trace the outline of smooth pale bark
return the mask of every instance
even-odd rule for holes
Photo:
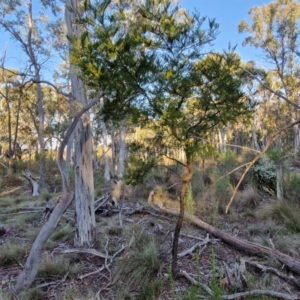
[[[95,222],[94,205],[94,189],[93,166],[93,148],[91,126],[89,114],[87,112],[83,114],[76,128],[74,136],[75,166],[75,207],[76,229],[74,243],[76,247],[87,247],[91,245],[96,224]],[[75,12],[80,11],[80,1],[76,0],[66,0],[65,5],[65,20],[67,28],[67,32],[70,37],[78,37],[80,34],[80,28],[78,24],[75,24]],[[71,72],[70,77],[72,96],[74,97],[76,105],[83,107],[87,104],[87,100],[83,83],[78,76],[76,72],[80,72],[75,66],[71,65]],[[69,43],[69,49],[73,46]]]
[[[31,172],[27,170],[21,174],[30,182],[32,189],[32,196],[39,196],[39,185],[37,181],[31,176]]]
[[[277,198],[280,200],[284,199],[283,198],[283,178],[282,169],[282,165],[276,165],[276,188]]]
[[[32,34],[34,30],[32,15],[32,1],[28,1],[28,29],[29,27],[28,33],[27,52],[30,58],[30,60],[34,68],[35,73],[36,91],[37,98],[38,118],[37,131],[40,151],[39,154],[39,188],[43,188],[45,181],[45,162],[44,139],[44,118],[43,99],[41,85],[40,80],[41,82],[40,73],[40,66],[37,61],[37,59],[32,47]]]
[[[103,149],[104,167],[104,177],[105,181],[109,181],[110,179],[110,168],[108,152],[108,137],[106,125],[103,119],[101,118],[100,122],[100,126],[102,133]],[[102,109],[104,102],[103,104],[103,99],[100,103],[100,108]]]
[[[259,145],[256,131],[256,113],[254,113],[253,121],[252,126],[252,137],[253,145],[255,150],[261,151],[261,149]]]
[[[115,177],[116,163],[116,151],[117,153],[116,149],[115,136],[115,131],[114,126],[112,123],[111,136],[111,147],[112,157],[111,155],[112,159],[112,164],[111,173],[112,177]]]
[[[123,123],[125,122],[122,122],[121,126],[120,124],[119,135],[119,144],[118,163],[118,178],[121,179],[123,178],[125,168],[125,164],[126,146],[125,140],[126,128],[124,124]]]
[[[219,146],[219,148],[221,152],[225,152],[227,149],[227,145],[228,135],[230,127],[230,126],[228,123],[226,127],[222,129],[218,127]]]
[[[299,150],[300,144],[300,130],[298,126],[294,126],[293,130],[294,136],[294,151],[296,155]],[[294,123],[297,119],[297,112],[295,112],[293,117],[292,120]]]
[[[23,288],[31,285],[36,275],[41,254],[44,246],[46,242],[53,232],[58,224],[62,215],[70,204],[75,194],[71,191],[68,179],[66,175],[65,163],[63,157],[65,148],[68,142],[70,137],[76,126],[79,121],[81,121],[81,116],[89,109],[99,101],[98,97],[93,101],[91,102],[84,108],[75,116],[73,121],[69,127],[63,140],[59,148],[57,156],[57,162],[60,172],[62,178],[63,196],[62,198],[53,210],[50,216],[46,222],[43,226],[32,246],[30,253],[27,259],[23,270],[19,276],[15,287],[16,291],[20,291]]]
[[[74,136],[72,133],[71,135],[67,145],[66,156],[66,166],[67,178],[69,181],[70,169],[72,162],[73,151],[74,145]],[[71,113],[73,100],[74,100],[72,96],[70,94],[69,99],[69,107],[70,113],[68,123],[69,127],[70,126],[72,122],[72,117]]]

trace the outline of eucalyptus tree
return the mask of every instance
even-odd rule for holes
[[[105,115],[129,116],[141,126],[149,121],[157,133],[153,138],[152,142],[161,147],[159,152],[160,156],[166,154],[164,148],[181,147],[185,155],[182,161],[176,161],[185,166],[187,171],[183,177],[180,195],[180,215],[176,225],[172,253],[172,271],[175,276],[177,269],[177,252],[179,235],[184,216],[184,202],[187,186],[193,175],[192,159],[209,132],[218,125],[233,121],[240,115],[245,114],[247,110],[245,98],[241,90],[241,80],[238,75],[239,59],[235,53],[207,55],[204,48],[216,38],[218,27],[214,20],[202,18],[198,12],[189,13],[169,0],[151,0],[147,1],[101,1],[94,5],[86,3],[85,12],[80,21],[85,29],[80,38],[74,42],[73,61],[82,69],[82,76],[90,90],[100,86],[106,93],[108,98],[102,111]],[[138,160],[139,166],[135,170],[141,170],[141,175],[145,175],[146,171],[157,163],[154,158],[149,157],[145,162]]]
[[[274,93],[280,98],[284,100],[292,107],[292,115],[293,122],[299,117],[298,112],[300,108],[299,97],[299,75],[300,71],[299,48],[299,35],[300,5],[298,1],[294,0],[278,0],[260,7],[255,6],[249,12],[252,19],[252,25],[250,25],[244,20],[239,25],[239,32],[246,33],[250,35],[244,40],[244,45],[250,45],[262,50],[266,62],[270,65],[273,72],[277,79],[277,89],[275,89],[266,82],[261,81],[263,87]],[[294,150],[298,149],[300,145],[300,131],[297,125],[294,128]]]
[[[5,154],[8,159],[8,174],[11,175],[13,171],[13,161],[16,156],[17,144],[18,123],[18,119],[20,108],[20,101],[17,101],[17,111],[16,109],[17,119],[14,123],[12,109],[13,103],[14,98],[19,99],[17,84],[18,84],[17,78],[17,74],[16,70],[6,70],[4,67],[4,57],[3,57],[0,70],[0,99],[2,98],[4,100],[5,104],[3,108],[4,114],[1,113],[1,124],[7,123],[7,127],[5,126],[1,126],[6,128],[4,135],[7,136],[8,144],[8,148]],[[13,134],[13,128],[15,129]]]
[[[91,123],[88,111],[82,114],[74,133],[75,161],[75,208],[76,224],[75,245],[80,247],[85,246],[90,246],[93,240],[96,225],[95,221],[94,204],[94,188],[93,165],[93,145]],[[88,100],[84,84],[80,76],[80,71],[71,61],[70,70],[70,74],[71,90],[70,94],[71,104],[75,112],[88,105]],[[84,28],[75,20],[81,16],[83,5],[81,1],[66,0],[65,5],[65,19],[69,41],[76,40],[81,34]],[[71,54],[73,49],[73,45],[69,42],[69,50]],[[98,92],[101,87],[99,86],[96,93]]]
[[[33,3],[33,0],[27,0],[26,2],[6,0],[1,2],[0,7],[0,26],[9,33],[12,38],[18,43],[25,54],[32,67],[32,78],[36,84],[36,99],[38,124],[37,131],[38,135],[40,164],[39,169],[39,183],[40,187],[43,187],[45,182],[45,168],[44,145],[44,116],[42,91],[40,82],[41,80],[41,73],[43,65],[49,58],[51,54],[51,43],[45,41],[49,40],[45,26],[51,22],[46,18],[45,10],[50,7],[54,16],[59,12],[59,8],[54,0],[48,1],[42,1],[42,5],[37,8],[43,10],[39,15],[35,16],[33,12],[34,6],[38,4],[38,2]]]

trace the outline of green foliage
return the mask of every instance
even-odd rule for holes
[[[300,230],[300,222],[299,218],[300,208],[299,203],[292,203],[287,201],[283,201],[277,200],[269,203],[267,203],[263,206],[261,208],[258,214],[260,218],[264,218],[268,217],[280,222],[286,225],[287,228],[293,232],[299,232]]]
[[[232,186],[228,177],[228,176],[222,178],[220,170],[217,167],[213,172],[212,176],[214,184],[214,194],[216,202],[219,203],[219,210],[224,211],[225,207],[227,204],[230,198],[232,191]]]
[[[158,279],[154,279],[152,283],[143,287],[141,292],[138,297],[138,299],[145,300],[149,300],[156,299],[159,295],[160,294],[162,289],[162,285],[160,281]]]
[[[268,191],[275,191],[276,189],[276,174],[274,165],[263,156],[259,160],[254,166],[253,169],[253,179],[255,183],[258,187],[263,188]]]
[[[37,276],[41,278],[49,280],[54,277],[55,278],[57,278],[57,276],[61,277],[65,275],[68,271],[71,274],[75,274],[81,269],[81,265],[76,263],[74,264],[71,263],[69,258],[65,257],[58,257],[52,258],[49,256],[45,256],[41,262],[41,263],[37,272]]]
[[[148,157],[144,159],[133,155],[132,154],[126,162],[126,171],[124,177],[124,178],[127,184],[136,185],[140,184],[143,182],[144,178],[148,172],[154,168],[157,164],[157,161],[155,157]]]
[[[28,288],[30,289],[22,290],[19,295],[18,293],[18,298],[21,300],[41,300],[45,299],[45,295],[43,293],[41,289],[37,288]]]
[[[193,215],[195,214],[196,210],[195,203],[194,201],[192,187],[191,183],[188,184],[186,195],[185,198],[185,209],[188,214]]]
[[[286,157],[285,158],[286,153],[283,149],[279,148],[273,148],[267,152],[267,156],[271,161],[272,162],[276,165],[281,165],[283,164]]]
[[[224,175],[234,169],[237,165],[237,154],[233,151],[229,151],[231,150],[223,152],[222,151],[219,155],[218,160],[219,163],[218,166],[222,173]]]
[[[300,177],[297,173],[293,173],[284,178],[284,198],[288,200],[288,202],[292,202],[296,203],[299,202],[300,188]]]
[[[183,148],[188,160],[193,159],[203,147],[202,141],[217,125],[235,121],[238,116],[247,114],[249,107],[242,91],[243,72],[239,70],[240,58],[230,48],[227,54],[218,54],[202,55],[203,47],[215,39],[218,27],[214,20],[201,19],[198,12],[187,12],[169,0],[160,1],[155,0],[143,2],[126,4],[119,2],[112,4],[102,1],[93,4],[88,3],[80,21],[84,24],[86,30],[78,40],[74,40],[72,60],[74,64],[80,67],[82,76],[88,87],[93,88],[101,86],[111,100],[106,102],[102,111],[106,118],[120,120],[126,118],[141,125],[152,122],[153,129],[157,134],[149,144],[158,148],[157,154],[164,155],[166,148],[173,149]],[[135,175],[127,175],[130,184],[137,184],[153,165],[152,154],[144,158],[130,158],[130,163],[136,168]],[[143,116],[142,120],[137,115]]]
[[[51,239],[54,241],[63,240],[61,241],[66,241],[66,239],[70,239],[73,238],[74,234],[74,229],[68,224],[64,225],[66,226],[61,227],[59,226],[54,232],[51,236]]]
[[[7,241],[4,245],[0,246],[0,264],[1,266],[5,266],[10,265],[16,263],[24,258],[26,254],[27,250],[27,248],[23,246],[25,245],[16,244],[16,243],[12,241]]]
[[[215,254],[213,249],[212,248],[211,260],[212,268],[211,275],[212,273],[211,282],[211,288],[213,295],[213,299],[216,300],[221,300],[222,298],[222,289],[220,288],[220,284],[219,284],[217,267],[216,262]]]
[[[147,287],[147,289],[143,291],[145,299],[148,293],[154,292],[158,290],[157,281],[157,274],[160,268],[160,264],[158,256],[158,250],[157,245],[152,236],[149,235],[137,226],[133,226],[128,232],[129,244],[129,249],[128,253],[117,261],[115,273],[117,278],[121,277],[125,287],[129,289],[132,286],[143,288]]]

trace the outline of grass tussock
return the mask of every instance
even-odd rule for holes
[[[68,272],[70,273],[68,274],[76,274],[83,267],[78,263],[74,263],[69,259],[71,258],[61,256],[53,258],[49,256],[45,256],[42,261],[39,268],[37,273],[37,277],[50,280],[51,279],[55,278],[59,278],[63,276]]]
[[[0,266],[4,266],[11,265],[21,260],[25,257],[27,250],[27,248],[20,244],[16,244],[16,243],[12,241],[8,241],[8,242],[0,247]]]
[[[248,185],[243,190],[238,192],[236,196],[236,200],[234,202],[235,208],[236,206],[237,211],[244,211],[247,209],[254,209],[257,207],[259,200],[260,197],[255,187]]]
[[[300,205],[286,201],[282,200],[274,200],[270,202],[263,205],[258,211],[257,215],[260,219],[269,218],[273,219],[284,224],[287,228],[293,232],[300,232],[300,221],[299,217],[300,211]]]
[[[73,228],[68,224],[67,224],[63,227],[58,227],[55,231],[51,236],[52,241],[56,241],[60,240],[61,241],[65,241],[66,239],[73,238],[75,233]]]
[[[160,264],[158,254],[158,248],[156,243],[152,237],[144,232],[140,229],[134,226],[131,237],[129,240],[129,251],[121,258],[117,262],[115,272],[115,276],[121,278],[125,286],[129,288],[134,286],[136,288],[143,289],[146,287],[153,287],[157,278],[157,274],[160,268]]]
[[[45,294],[40,290],[42,289],[34,288],[30,288],[32,289],[28,289],[21,291],[19,295],[18,294],[18,299],[23,300],[41,300],[45,299]]]
[[[280,234],[273,239],[274,243],[276,249],[293,257],[299,259],[300,257],[300,243],[299,236],[298,234],[286,235]]]

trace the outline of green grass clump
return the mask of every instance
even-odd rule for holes
[[[74,236],[74,229],[68,224],[61,228],[57,228],[53,234],[52,233],[51,238],[53,241],[64,240],[65,240],[69,238],[73,238]]]
[[[124,284],[128,289],[133,286],[138,287],[144,292],[144,296],[157,292],[157,286],[155,282],[157,278],[157,274],[160,268],[160,264],[158,256],[158,247],[152,236],[146,233],[136,226],[133,226],[131,230],[131,237],[129,237],[129,252],[117,261],[116,269],[115,271],[116,277],[120,277]],[[149,299],[148,297],[143,299]]]
[[[31,288],[33,289],[27,289],[20,292],[18,296],[18,299],[23,300],[44,300],[45,298],[45,296],[40,289],[36,288]]]
[[[75,274],[81,269],[81,265],[79,264],[73,264],[71,263],[69,258],[60,256],[61,257],[50,258],[52,257],[47,256],[43,258],[43,259],[38,270],[37,275],[38,277],[49,280],[53,278],[59,278],[63,276],[68,272],[70,273],[68,274]]]
[[[211,259],[212,267],[212,273],[211,284],[211,288],[213,295],[213,299],[216,300],[221,300],[222,298],[222,290],[218,281],[218,274],[219,276],[217,269],[215,254],[213,250],[212,251]]]
[[[195,214],[196,210],[195,202],[193,197],[193,193],[191,184],[189,183],[188,185],[186,194],[185,199],[185,209],[188,214],[193,215]]]
[[[136,286],[143,287],[151,285],[154,280],[155,280],[160,267],[158,256],[158,251],[157,246],[154,241],[146,245],[142,251],[135,251],[129,254],[129,256],[122,258],[118,261],[118,275],[125,275],[126,285],[129,286]]]
[[[293,232],[300,232],[300,221],[299,217],[300,211],[300,205],[298,204],[291,203],[287,201],[276,200],[268,203],[263,206],[258,213],[258,216],[263,219],[267,217],[268,217],[284,224],[287,228]]]
[[[8,242],[0,247],[0,266],[4,266],[11,265],[24,258],[26,254],[27,249],[23,246],[25,245],[17,244],[12,241],[8,241]]]
[[[108,227],[106,231],[107,234],[110,235],[115,235],[117,236],[121,234],[123,229],[121,226],[117,225],[112,225]]]

